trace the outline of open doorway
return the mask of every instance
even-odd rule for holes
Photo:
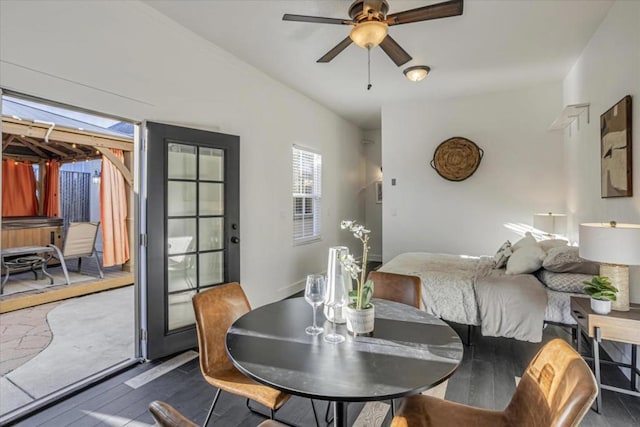
[[[9,418],[106,370],[134,361],[137,356],[133,246],[134,239],[133,170],[136,126],[132,123],[37,100],[5,95],[2,99],[2,234],[0,242],[2,271],[2,291],[0,295],[0,343],[2,347],[0,358],[0,419]]]

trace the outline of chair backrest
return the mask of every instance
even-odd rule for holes
[[[62,253],[63,257],[72,257],[89,256],[93,254],[96,238],[100,223],[98,222],[73,222],[69,224],[63,244]]]
[[[421,280],[419,277],[385,272],[371,271],[368,276],[374,283],[374,290],[373,297],[394,301],[420,308],[421,302]]]
[[[197,427],[197,425],[185,417],[169,404],[161,401],[154,401],[150,403],[148,409],[159,427]]]
[[[226,352],[226,333],[229,327],[240,317],[250,311],[250,305],[239,283],[234,282],[215,287],[195,295],[192,300],[195,313],[201,368],[203,374],[209,374],[217,369],[229,367],[232,365]]]
[[[509,425],[519,425],[531,427],[560,427],[577,426],[589,409],[597,393],[597,385],[594,377],[589,367],[578,353],[566,342],[560,339],[554,339],[543,347],[530,363],[521,380],[511,401],[504,412],[506,418]]]

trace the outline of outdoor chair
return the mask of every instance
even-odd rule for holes
[[[560,339],[554,339],[543,347],[530,363],[522,377],[510,402],[504,411],[489,410],[465,405],[429,396],[417,395],[403,399],[396,416],[392,421],[391,427],[479,426],[503,427],[512,426],[543,427],[561,427],[578,426],[597,395],[597,384],[589,367],[578,353],[566,342]]]
[[[168,237],[169,253],[173,255],[168,256],[168,269],[169,273],[178,271],[183,273],[185,283],[186,283],[190,289],[195,287],[193,282],[189,275],[194,269],[194,256],[185,254],[194,250],[193,245],[194,247],[193,237],[189,236],[180,236],[178,237]]]
[[[78,272],[81,272],[82,260],[83,257],[92,257],[95,259],[100,278],[104,278],[100,261],[95,248],[95,243],[100,224],[100,222],[73,222],[69,224],[63,243],[62,250],[51,243],[49,246],[55,249],[55,253],[53,257],[58,259],[61,264],[67,285],[71,284],[66,263],[68,259],[78,258]]]

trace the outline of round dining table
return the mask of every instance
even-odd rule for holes
[[[346,325],[336,325],[337,332],[346,336],[346,341],[338,344],[326,342],[322,336],[333,331],[334,324],[326,320],[318,309],[318,323],[324,327],[324,334],[312,336],[305,333],[305,327],[312,323],[312,307],[302,298],[291,298],[260,307],[240,317],[229,329],[226,336],[227,351],[231,361],[241,372],[258,382],[293,395],[334,402],[334,427],[346,426],[346,403],[388,400],[416,394],[442,383],[454,373],[463,358],[463,345],[457,333],[443,321],[412,306],[375,298],[375,325],[373,333],[363,336],[354,336],[347,332]]]

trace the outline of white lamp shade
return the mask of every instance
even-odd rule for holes
[[[541,213],[539,214],[534,214],[533,221],[533,227],[538,230],[542,231],[549,234],[566,235],[566,228],[567,218],[566,214]]]
[[[579,253],[580,257],[590,260],[608,264],[629,265],[640,265],[640,224],[616,224],[615,227],[608,223],[587,223],[579,225]]]

